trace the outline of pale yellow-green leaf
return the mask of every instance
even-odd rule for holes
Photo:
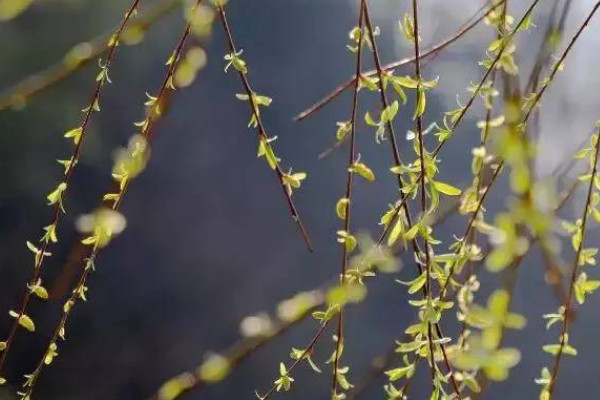
[[[32,319],[28,316],[24,314],[22,314],[19,318],[19,314],[13,310],[9,311],[10,316],[18,320],[19,325],[20,325],[27,330],[31,332],[35,332],[35,325]]]
[[[442,182],[438,181],[434,181],[436,182],[433,182],[433,187],[434,185],[435,189],[444,194],[451,196],[457,196],[461,194],[462,192],[461,190],[449,184]]]
[[[356,173],[365,179],[369,181],[375,181],[375,175],[371,169],[365,164],[361,162],[356,162],[350,167],[350,171]]]
[[[4,21],[12,19],[16,17],[22,13],[30,7],[34,0],[0,0],[0,21]]]
[[[336,204],[336,213],[338,217],[342,220],[345,220],[347,216],[347,208],[349,207],[350,199],[346,198],[341,198]]]

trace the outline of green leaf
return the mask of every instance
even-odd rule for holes
[[[50,193],[47,196],[48,203],[49,205],[53,205],[58,204],[60,208],[64,213],[65,211],[63,205],[62,199],[62,195],[63,193],[67,188],[67,184],[64,182],[62,182]]]
[[[30,7],[34,0],[0,0],[0,21],[4,21],[9,20],[15,18]]]
[[[411,376],[414,371],[415,367],[414,364],[409,364],[408,366],[402,367],[392,369],[385,372],[386,375],[388,375],[390,381],[395,381],[404,377],[405,376]]]
[[[462,192],[461,190],[449,184],[443,182],[437,181],[432,181],[432,183],[435,188],[435,189],[444,194],[451,196],[457,196],[461,194]]]
[[[424,113],[426,109],[427,102],[426,95],[425,91],[421,89],[418,93],[417,98],[417,103],[413,119],[415,119],[421,117]]]
[[[350,199],[346,198],[342,198],[341,200],[340,198],[336,204],[336,213],[338,217],[342,220],[345,220],[347,216],[347,210],[349,206],[350,202]]]
[[[328,304],[341,307],[349,303],[357,303],[362,302],[365,298],[367,294],[367,290],[365,286],[357,283],[355,284],[342,284],[334,287],[328,290],[326,296]]]
[[[280,373],[280,378],[275,381],[274,383],[277,391],[289,391],[291,387],[291,383],[295,380],[293,378],[289,376],[287,370],[284,363],[280,363],[279,371]]]
[[[403,234],[404,228],[404,223],[402,219],[398,217],[389,235],[387,240],[387,244],[388,246],[392,246],[398,239]]]
[[[338,230],[337,233],[338,237],[337,241],[344,244],[346,248],[346,250],[350,252],[354,250],[355,249],[357,245],[357,241],[355,237],[347,232],[343,230]]]
[[[415,224],[404,234],[404,238],[408,240],[413,240],[416,236],[419,230],[420,224],[418,223],[416,224]]]
[[[228,61],[224,69],[225,73],[232,65],[236,70],[242,74],[247,74],[247,66],[245,61],[240,57],[244,50],[239,50],[241,51],[231,53],[224,56],[224,60]]]
[[[419,291],[424,285],[426,283],[427,275],[424,271],[417,278],[412,281],[408,282],[403,282],[398,280],[398,282],[404,285],[409,286],[408,290],[409,294],[413,294]]]
[[[273,150],[273,147],[269,144],[273,141],[276,140],[276,136],[272,138],[266,139],[261,136],[259,140],[259,146],[257,156],[259,158],[264,156],[268,164],[271,169],[275,170],[278,164],[281,160],[277,158]]]
[[[18,312],[16,312],[11,310],[9,313],[10,316],[16,319],[18,319],[18,324],[30,332],[34,332],[35,330],[35,325],[32,319],[28,316],[24,314],[23,313],[20,317]]]
[[[198,374],[201,379],[206,382],[213,383],[221,381],[229,374],[231,367],[229,360],[225,357],[221,355],[217,354],[210,354],[202,364],[198,370]]]
[[[399,109],[399,105],[398,101],[395,101],[381,112],[381,123],[385,123],[393,121],[397,114]]]
[[[337,122],[336,124],[338,127],[336,134],[336,139],[340,142],[344,140],[348,133],[350,133],[352,128],[352,125],[350,121],[345,121],[343,122]]]
[[[355,162],[349,169],[349,171],[356,173],[365,179],[369,181],[375,181],[375,175],[371,169],[365,164],[361,162]]]
[[[366,112],[365,117],[365,121],[367,125],[372,126],[374,127],[380,125],[376,122],[375,122],[369,112]]]
[[[307,174],[303,172],[299,172],[293,173],[290,170],[290,173],[284,174],[282,176],[283,183],[286,188],[287,192],[292,196],[293,189],[297,189],[300,188],[302,181],[307,178]]]
[[[56,343],[52,342],[49,346],[44,356],[44,364],[46,365],[50,365],[56,356],[58,356],[57,347]]]
[[[79,144],[83,132],[83,128],[82,127],[78,127],[69,131],[64,134],[64,137],[72,139],[75,145]]]

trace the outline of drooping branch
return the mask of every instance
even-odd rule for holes
[[[0,112],[12,107],[20,107],[33,96],[62,81],[90,63],[107,50],[111,32],[81,43],[65,54],[60,61],[48,67],[29,76],[0,93]],[[131,28],[143,33],[150,29],[157,22],[167,15],[180,4],[181,0],[165,0],[132,20]],[[117,30],[118,26],[110,31]]]
[[[359,83],[361,79],[356,79],[354,85],[352,106],[350,114],[350,144],[348,158],[346,187],[343,201],[343,212],[340,213],[343,218],[343,231],[350,234],[350,227],[352,203],[352,193],[354,178],[354,172],[352,167],[356,161],[356,123],[358,107],[358,99],[360,87]],[[337,317],[337,338],[335,346],[332,374],[331,395],[332,399],[338,399],[338,384],[339,362],[344,342],[344,307],[342,306]],[[364,36],[364,26],[365,0],[359,0],[359,10],[358,27],[359,31],[358,48],[356,51],[356,60],[355,75],[361,77],[363,47],[365,43]],[[346,277],[349,259],[349,249],[347,243],[341,243],[342,255],[340,276],[340,280],[342,287],[348,282]]]
[[[277,158],[274,155],[269,163],[276,174],[279,181],[291,215],[298,227],[300,231],[302,238],[311,253],[313,248],[307,231],[300,217],[292,197],[290,186],[286,181],[290,175],[283,172]],[[236,68],[237,71],[247,96],[256,125],[261,147],[266,154],[273,150],[266,150],[271,148],[269,144],[271,140],[268,135],[265,127],[260,116],[256,93],[252,89],[246,72],[241,68]],[[234,43],[232,34],[223,5],[219,4],[217,8],[224,31],[226,35],[228,45],[230,52],[230,57],[236,57],[240,54],[237,49]]]
[[[95,261],[101,249],[108,245],[113,234],[111,226],[101,226],[93,227],[91,235],[81,241],[90,248],[83,269],[76,285],[63,307],[61,316],[56,326],[46,349],[32,373],[28,374],[24,386],[24,398],[30,398],[41,374],[45,367],[49,365],[57,355],[58,343],[60,339],[65,340],[66,324],[79,300],[86,300],[87,284],[88,279],[95,268]],[[162,116],[163,101],[169,93],[175,90],[173,79],[177,67],[191,33],[192,19],[202,0],[196,0],[191,11],[192,16],[187,22],[184,30],[166,64],[168,67],[164,79],[156,96],[149,96],[150,100],[146,102],[147,112],[146,119],[135,125],[140,127],[140,132],[132,143],[131,158],[128,162],[136,157],[146,158],[148,154],[147,148],[153,137],[153,128]],[[112,174],[116,181],[110,191],[103,196],[102,205],[106,210],[112,202],[111,210],[118,211],[132,179],[143,171],[143,167],[137,169],[136,173],[130,176],[124,169]]]
[[[33,271],[21,300],[20,305],[16,312],[7,338],[3,343],[4,350],[0,357],[0,376],[19,329],[25,320],[31,321],[31,326],[25,328],[31,331],[35,331],[35,325],[31,319],[26,313],[31,298],[36,295],[43,299],[48,297],[48,293],[42,285],[41,277],[43,264],[46,258],[51,255],[50,250],[53,244],[59,241],[57,232],[61,214],[65,213],[64,202],[72,176],[78,163],[82,146],[85,140],[93,112],[99,112],[100,96],[105,85],[111,82],[108,74],[124,31],[137,11],[141,0],[135,0],[126,12],[124,17],[107,42],[106,46],[105,59],[101,62],[100,72],[96,78],[96,84],[87,107],[83,110],[84,114],[82,122],[78,127],[67,132],[64,136],[69,140],[73,140],[75,145],[71,155],[68,160],[58,160],[64,168],[64,175],[62,181],[53,192],[48,195],[49,204],[52,208],[50,222],[44,229],[45,233],[41,239],[40,249],[28,242],[28,246],[35,254],[35,261]]]

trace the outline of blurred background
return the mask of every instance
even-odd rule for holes
[[[355,58],[346,48],[349,30],[357,23],[357,0],[254,0],[250,2],[231,0],[227,9],[237,46],[243,48],[254,89],[275,99],[262,116],[269,132],[280,136],[275,146],[285,165],[309,174],[294,198],[317,250],[309,255],[289,215],[276,178],[256,156],[256,135],[247,129],[248,106],[234,97],[243,90],[236,75],[223,73],[226,45],[218,23],[208,41],[197,41],[206,51],[208,63],[191,86],[176,92],[156,132],[148,168],[131,186],[121,210],[129,222],[124,233],[101,253],[89,285],[89,301],[75,310],[69,324],[68,340],[60,346],[58,359],[41,375],[35,398],[70,400],[146,399],[168,378],[200,364],[208,353],[223,350],[240,338],[240,322],[246,315],[273,311],[281,300],[333,281],[339,269],[340,250],[334,236],[340,225],[333,208],[345,189],[346,146],[321,160],[316,156],[335,141],[336,122],[350,118],[349,93],[304,122],[293,122],[293,116],[351,76]],[[3,375],[13,384],[34,368],[60,315],[63,299],[82,267],[71,250],[79,238],[74,224],[76,216],[92,211],[112,181],[110,175],[115,149],[126,144],[134,129],[132,123],[143,118],[145,93],[156,93],[165,72],[164,64],[185,26],[181,4],[170,0],[175,5],[153,24],[138,45],[120,47],[110,73],[113,83],[103,91],[100,114],[95,114],[66,201],[67,214],[59,228],[60,241],[44,266],[45,283],[52,295],[47,302],[34,301],[29,313],[37,323],[37,333],[20,332]],[[51,215],[44,198],[62,177],[56,158],[67,158],[72,146],[61,136],[77,124],[93,90],[96,67],[94,62],[22,104],[0,111],[0,336],[5,337],[12,321],[7,311],[16,307],[31,271],[32,257],[24,242],[37,240]],[[72,47],[110,31],[129,6],[129,0],[96,1],[70,0],[39,0],[17,18],[0,23],[0,91],[60,60]],[[566,162],[589,135],[600,114],[600,21],[595,20],[581,38],[542,104],[537,174],[545,177]],[[541,314],[554,311],[559,303],[544,278],[544,269],[538,250],[534,250],[520,267],[512,308],[528,317],[527,330],[508,333],[506,345],[520,348],[524,359],[511,371],[510,384],[493,384],[482,398],[537,398],[538,389],[533,380],[551,359],[540,347],[557,339],[555,331],[546,332]],[[409,259],[401,273],[372,280],[366,302],[348,309],[345,360],[353,366],[349,378],[357,383],[364,379],[374,358],[384,354],[414,317],[405,292],[393,279],[411,280],[415,273]],[[483,72],[477,64],[495,33],[483,23],[425,65],[425,77],[440,77],[440,87],[431,94],[425,124],[438,120],[443,111],[455,108],[457,94],[466,101],[465,87],[480,80]],[[187,393],[185,399],[253,398],[255,389],[267,390],[293,347],[306,346],[317,326],[310,318],[242,363],[223,383]],[[358,179],[353,202],[353,229],[377,235],[379,216],[397,197],[387,142],[379,145],[361,119],[358,135],[358,151],[379,177],[374,184]],[[573,397],[600,391],[600,380],[594,364],[600,357],[600,299],[593,295],[578,314],[569,342],[582,350],[578,357],[564,360],[556,398]],[[477,0],[421,1],[421,34],[425,48],[449,37],[487,2]],[[470,149],[480,141],[475,123],[485,114],[476,106],[441,155],[443,180],[462,187],[470,183]],[[403,41],[397,23],[410,8],[409,1],[371,0],[374,19],[381,29],[380,46],[384,63],[412,55],[412,49]],[[533,16],[537,29],[520,34],[517,61],[524,77],[529,75],[555,2],[561,10],[565,1],[544,0]],[[330,381],[327,373],[316,377],[305,365],[297,370],[290,399],[328,398]],[[574,1],[566,18],[565,41],[570,39],[596,1],[589,0]],[[438,228],[442,253],[455,235],[463,233],[466,220],[455,215]],[[400,111],[396,127],[405,158],[413,156],[404,135],[413,125],[408,107]],[[507,182],[501,180],[488,205],[489,216],[506,206]],[[491,289],[502,284],[504,276],[485,273],[478,303],[483,303]],[[315,360],[324,361],[334,346],[328,334],[316,348]],[[366,93],[361,99],[360,112],[378,109],[377,97]],[[584,200],[579,192],[561,215],[571,219]],[[412,398],[426,398],[429,388],[418,374]],[[363,398],[383,398],[382,378],[367,390]],[[509,1],[509,13],[519,18],[530,2]],[[0,388],[0,399],[14,399],[14,386]],[[169,0],[144,0],[140,12]],[[455,335],[458,329],[448,317],[446,332]],[[563,254],[569,266],[573,256],[567,246]],[[411,66],[398,70],[398,75],[412,74]],[[598,243],[598,233],[593,229],[588,240]],[[562,190],[574,175],[556,183]],[[369,56],[364,68],[373,66]]]

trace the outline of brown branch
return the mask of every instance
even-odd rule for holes
[[[595,145],[595,151],[591,178],[589,183],[586,201],[583,212],[581,227],[582,237],[578,246],[572,267],[570,282],[568,292],[563,305],[565,311],[560,338],[560,345],[559,350],[556,356],[551,374],[551,378],[548,389],[548,400],[552,399],[558,376],[559,369],[565,345],[571,319],[570,306],[577,277],[578,268],[580,257],[584,244],[585,234],[588,217],[597,170],[598,157],[600,152],[600,139],[597,138]],[[589,23],[600,6],[600,1],[595,5],[582,25],[569,44],[565,52],[558,62],[559,66],[564,61],[566,55],[582,32]],[[552,80],[558,68],[549,76]],[[547,84],[543,86],[541,93],[547,88]]]
[[[76,58],[73,57],[74,48],[64,55],[60,61],[36,73],[27,77],[0,93],[0,112],[12,107],[17,108],[21,106],[30,98],[65,79],[91,62],[108,49],[107,43],[111,33],[107,33],[80,44],[87,49],[77,53]],[[180,4],[180,0],[165,0],[132,21],[132,28],[136,28],[143,32],[154,26],[156,22],[173,10]],[[118,26],[110,31],[117,30]]]
[[[352,106],[350,120],[351,127],[350,138],[350,145],[348,157],[346,189],[344,197],[347,201],[345,205],[343,226],[343,230],[349,234],[350,230],[352,191],[354,174],[352,166],[356,160],[356,118],[357,114],[359,90],[360,90],[359,79],[357,79],[354,86]],[[344,307],[342,306],[338,314],[337,337],[333,366],[332,381],[331,387],[332,399],[336,399],[338,387],[338,379],[339,359],[341,354],[344,338]],[[359,7],[359,12],[358,27],[360,31],[356,60],[355,75],[360,77],[362,65],[362,53],[364,41],[364,6],[365,0],[360,0]],[[342,256],[340,281],[343,286],[346,282],[346,275],[348,263],[348,250],[346,243],[342,243]]]
[[[308,234],[300,217],[296,207],[292,199],[292,195],[286,188],[284,181],[284,174],[278,162],[275,166],[275,172],[279,181],[290,212],[300,231],[302,238],[310,252],[314,251]],[[263,140],[268,141],[268,135],[258,111],[258,106],[254,97],[254,92],[251,87],[248,79],[245,73],[238,71],[238,74],[248,97],[251,110],[257,122],[258,128],[258,135]],[[227,20],[224,8],[221,4],[217,7],[221,22],[226,36],[229,49],[232,54],[236,54],[236,48],[233,39],[230,27]]]

